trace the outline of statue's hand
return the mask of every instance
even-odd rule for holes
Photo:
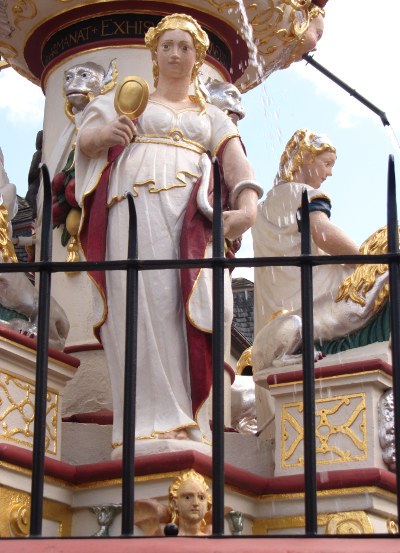
[[[130,143],[136,134],[136,126],[134,122],[130,120],[127,116],[122,115],[101,127],[93,127],[82,130],[78,139],[79,146],[84,154],[90,158],[96,158],[106,151],[111,147],[118,145],[126,146]]]
[[[101,129],[99,139],[103,144],[104,149],[117,145],[121,145],[125,146],[129,144],[137,133],[136,126],[127,116],[121,114],[118,118],[107,124]]]
[[[254,224],[255,218],[253,210],[241,209],[236,210],[228,211],[223,213],[224,234],[225,238],[230,240],[234,240],[238,238]]]

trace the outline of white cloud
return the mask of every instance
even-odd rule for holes
[[[7,69],[0,72],[0,110],[7,121],[14,124],[28,124],[41,125],[43,121],[44,101],[44,96],[40,88],[17,74],[13,69]]]
[[[326,5],[325,31],[314,57],[318,62],[381,110],[385,112],[391,124],[400,131],[400,87],[397,68],[395,62],[399,48],[398,22],[400,18],[400,3],[392,0],[333,0]],[[318,92],[333,99],[342,110],[337,123],[342,126],[354,125],[360,117],[378,117],[352,98],[347,92],[342,91],[327,78],[321,75],[318,70],[303,63],[293,65],[294,70],[303,78],[314,82]]]

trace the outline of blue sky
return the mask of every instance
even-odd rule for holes
[[[360,243],[386,222],[386,179],[388,155],[395,152],[391,141],[379,118],[305,62],[300,62],[284,70],[275,72],[260,86],[242,96],[247,114],[239,126],[249,157],[259,181],[266,191],[271,187],[284,146],[295,130],[304,127],[328,135],[336,147],[338,156],[332,177],[325,182],[323,188],[331,197],[333,205],[332,220]],[[400,88],[397,63],[399,53],[398,22],[400,18],[400,2],[396,0],[329,0],[326,7],[325,32],[314,58],[386,113],[396,135],[400,137]],[[0,144],[5,157],[5,166],[11,182],[16,184],[20,195],[24,196],[27,189],[27,177],[32,156],[34,152],[36,134],[42,125],[44,100],[41,90],[9,69],[0,73]],[[247,233],[240,254],[246,257],[252,255],[251,239]],[[234,276],[251,276],[251,271],[235,271]],[[395,159],[397,169],[400,161],[396,152]]]

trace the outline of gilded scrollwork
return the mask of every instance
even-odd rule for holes
[[[317,526],[322,529],[325,527],[325,534],[332,535],[374,534],[373,526],[367,514],[363,511],[346,511],[338,513],[326,513],[318,514],[317,519]],[[304,515],[294,515],[291,516],[267,519],[255,519],[253,526],[253,534],[260,535],[266,535],[272,531],[279,531],[296,528],[305,528],[305,519]]]
[[[11,59],[16,57],[17,53],[16,49],[12,46],[5,42],[0,41],[0,55],[6,59]]]
[[[21,502],[17,502],[11,506],[9,517],[11,531],[15,537],[25,537],[29,534],[29,530],[30,508],[29,501],[27,498]]]
[[[208,0],[209,4],[220,13],[225,13],[229,10],[237,15],[241,20],[239,28],[244,36],[248,31],[248,26],[251,26],[252,39],[257,51],[258,63],[262,66],[271,64],[271,59],[266,59],[279,50],[293,43],[293,45],[301,39],[306,31],[310,22],[310,15],[313,10],[320,10],[309,0],[270,0],[262,2],[254,2],[253,0],[229,1]],[[284,56],[273,64],[273,69],[285,66],[292,61],[289,56]]]
[[[387,529],[389,534],[399,534],[399,527],[398,523],[391,519],[389,519],[386,521]]]
[[[316,401],[316,442],[317,464],[325,464],[358,461],[366,458],[367,453],[366,430],[366,407],[365,394],[361,393],[331,398],[323,398]],[[290,467],[303,466],[304,462],[303,454],[301,450],[304,438],[303,417],[303,402],[294,402],[282,405],[281,462],[283,468]]]
[[[18,376],[13,375],[3,370],[0,370],[0,420],[1,424],[0,439],[10,441],[25,446],[32,447],[34,420],[35,388],[33,383]],[[58,406],[58,394],[48,389],[47,393],[45,451],[51,454],[55,454],[57,450],[57,428]]]
[[[348,512],[336,513],[330,516],[326,525],[326,534],[335,535],[367,534],[373,534],[374,532],[372,524],[367,514],[363,511],[354,511]]]
[[[37,9],[34,0],[17,0],[12,9],[15,16],[14,23],[16,27],[20,29],[20,23],[25,20],[29,20],[34,18],[37,14]]]
[[[29,535],[30,507],[30,497],[29,493],[0,485],[0,538],[21,538]],[[66,536],[71,536],[72,515],[72,511],[70,507],[60,502],[44,498],[43,503],[43,519],[57,524],[54,529],[56,537]]]

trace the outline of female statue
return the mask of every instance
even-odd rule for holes
[[[128,214],[126,191],[134,194],[138,223],[139,259],[200,258],[209,254],[212,232],[210,222],[197,210],[196,197],[201,178],[200,156],[208,151],[219,159],[223,172],[225,189],[224,234],[227,239],[234,240],[250,227],[255,220],[257,199],[263,191],[254,180],[253,173],[242,147],[237,128],[221,110],[205,102],[198,85],[198,71],[204,60],[209,42],[207,35],[193,18],[184,14],[172,14],[147,31],[145,42],[152,56],[155,89],[143,114],[133,122],[125,115],[117,117],[110,94],[95,98],[84,111],[77,142],[76,163],[76,198],[84,210],[80,236],[87,260],[113,260],[126,258]],[[210,433],[207,403],[211,382],[211,307],[209,270],[186,270],[142,271],[139,275],[138,376],[137,382],[136,439],[170,438],[189,439],[209,444]],[[111,377],[114,409],[113,445],[115,457],[119,455],[122,438],[122,421],[125,325],[125,273],[110,270],[107,275],[98,272],[92,275],[97,287],[97,308],[95,330],[104,347]],[[227,273],[225,303],[229,309],[232,302],[229,275]],[[232,313],[226,312],[225,329],[229,333]],[[194,95],[188,90],[193,82]]]
[[[331,176],[336,159],[336,150],[327,138],[305,129],[300,129],[294,133],[283,152],[273,188],[268,193],[264,201],[259,205],[257,219],[252,231],[255,256],[296,256],[301,254],[300,245],[301,241],[299,216],[303,189],[307,190],[309,203],[312,254],[317,255],[359,254],[358,245],[340,229],[330,221],[331,202],[328,196],[320,188],[325,179]],[[300,288],[300,268],[290,266],[286,267],[265,267],[255,268],[255,334],[283,310],[291,312],[301,307]],[[335,290],[352,269],[348,266],[336,265],[328,266],[324,265],[313,268],[314,290],[314,302],[329,291]]]

